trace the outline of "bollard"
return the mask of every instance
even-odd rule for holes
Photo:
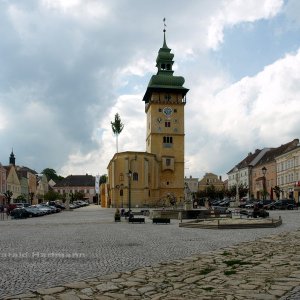
[[[178,214],[178,218],[182,224],[182,212],[179,212]]]

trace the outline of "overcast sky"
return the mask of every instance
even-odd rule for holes
[[[167,20],[167,43],[175,55],[175,75],[185,76],[185,87],[189,88],[185,110],[185,148],[186,176],[202,177],[204,173],[211,172],[223,176],[250,152],[262,147],[276,147],[300,137],[300,1],[296,0],[121,0],[0,0],[0,162],[6,166],[12,147],[16,157],[16,164],[27,166],[39,172],[46,168],[54,168],[59,175],[80,174],[88,173],[93,175],[108,173],[106,168],[116,149],[115,140],[110,123],[118,111],[125,126],[119,138],[119,151],[145,151],[146,119],[142,98],[152,74],[156,73],[155,61],[157,53],[163,42],[163,17]]]

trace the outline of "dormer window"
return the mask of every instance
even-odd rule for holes
[[[161,69],[164,70],[166,69],[166,65],[164,64],[165,63],[161,64]]]
[[[171,65],[169,64],[168,63],[166,68],[167,70],[171,70]]]

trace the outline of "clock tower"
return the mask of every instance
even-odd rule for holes
[[[159,49],[156,61],[157,74],[152,76],[143,99],[145,103],[145,111],[147,115],[146,150],[149,153],[155,154],[159,165],[158,170],[158,182],[159,198],[163,199],[166,197],[175,196],[178,201],[183,199],[184,195],[184,109],[186,102],[186,95],[188,91],[183,85],[185,81],[183,77],[173,75],[174,54],[172,54],[166,43],[166,32],[164,28],[164,35],[163,46]]]

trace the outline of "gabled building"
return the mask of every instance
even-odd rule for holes
[[[238,186],[243,185],[243,186],[248,188],[249,190],[248,195],[249,199],[251,197],[251,193],[250,192],[252,189],[252,169],[265,154],[266,152],[270,150],[269,148],[268,148],[261,149],[256,149],[254,153],[248,153],[248,155],[233,168],[227,173],[228,175],[228,189],[230,189],[235,186],[238,185]]]
[[[8,165],[10,166],[5,166],[5,167],[7,171],[7,176],[6,180],[7,186],[7,191],[11,191],[13,193],[11,201],[12,204],[16,198],[21,195],[21,184],[14,165]]]
[[[21,184],[21,193],[27,201],[28,203],[32,204],[36,204],[37,202],[37,172],[27,167],[21,166],[16,166],[16,170]]]
[[[275,199],[275,196],[273,190],[277,183],[277,167],[276,158],[296,148],[299,143],[299,139],[295,139],[292,141],[287,143],[280,146],[276,148],[270,148],[258,162],[253,166],[252,171],[252,175],[251,194],[254,198],[258,199],[262,199],[265,193],[265,198]]]

